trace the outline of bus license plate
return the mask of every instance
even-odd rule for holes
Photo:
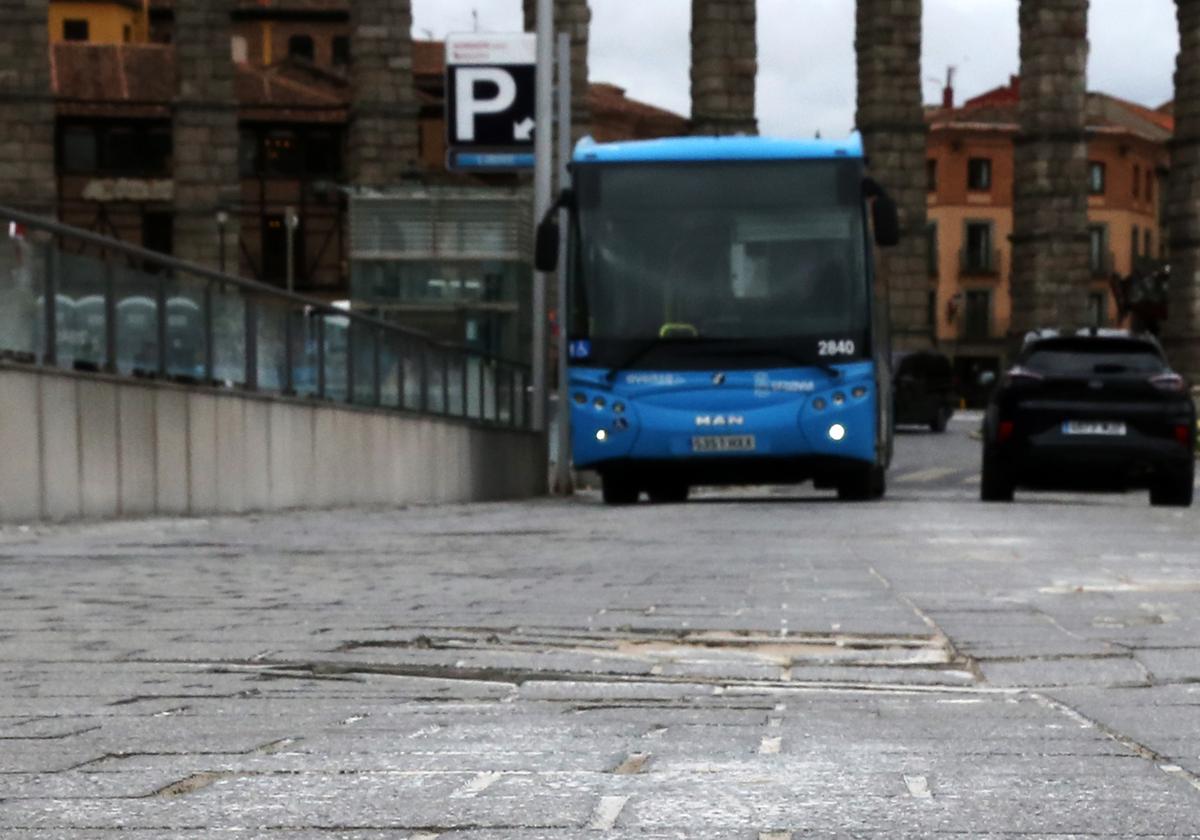
[[[1116,436],[1123,436],[1127,434],[1126,424],[1122,422],[1078,421],[1065,421],[1063,425],[1063,433],[1069,435]]]
[[[754,451],[756,447],[755,437],[751,435],[717,435],[713,436],[692,436],[692,452],[739,452]]]

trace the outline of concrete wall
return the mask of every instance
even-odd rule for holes
[[[473,423],[255,395],[199,389],[20,366],[0,365],[0,522],[127,516],[233,514],[251,511],[432,502],[459,502],[528,497],[546,491],[541,438],[529,432],[491,428]]]

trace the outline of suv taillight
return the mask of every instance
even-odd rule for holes
[[[1186,391],[1186,383],[1180,375],[1172,372],[1152,376],[1150,379],[1151,384],[1158,389],[1165,392],[1182,394]]]

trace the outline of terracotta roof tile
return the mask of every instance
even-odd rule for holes
[[[51,50],[51,83],[54,96],[63,105],[75,107],[119,104],[165,112],[173,98],[176,85],[174,52],[171,47],[154,44],[130,44],[106,45],[71,43],[58,43]]]
[[[60,112],[75,115],[108,114],[135,117],[169,117],[176,88],[176,67],[173,47],[166,45],[104,45],[60,43],[51,52],[52,88]],[[242,64],[236,66],[235,93],[244,117],[256,119],[344,120],[349,91],[346,79],[339,74],[285,60],[274,66],[265,68]]]

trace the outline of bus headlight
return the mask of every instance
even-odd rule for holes
[[[864,398],[867,394],[867,388],[862,386],[858,386],[853,389],[851,393],[854,398],[859,399]]]
[[[846,429],[842,424],[836,423],[829,427],[828,432],[829,438],[835,442],[840,442],[846,437]]]
[[[597,441],[602,443],[606,441],[608,437],[607,431],[603,429],[598,429],[595,434],[595,437]]]

